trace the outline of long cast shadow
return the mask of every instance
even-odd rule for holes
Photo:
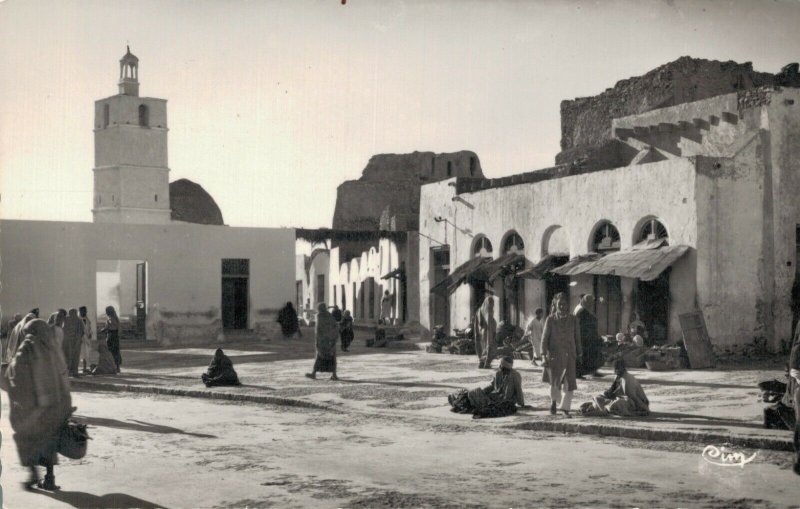
[[[134,420],[126,421],[122,421],[115,419],[75,415],[76,420],[91,426],[105,427],[161,434],[178,434],[202,438],[219,438],[214,435],[187,432],[176,428]]]
[[[738,389],[747,389],[758,390],[757,386],[746,385],[728,384],[713,383],[691,382],[676,381],[652,379],[639,378],[640,384],[645,385],[681,386],[717,388]]]
[[[52,492],[37,490],[34,492],[81,509],[101,508],[114,509],[134,508],[147,509],[165,509],[165,506],[157,504],[129,495],[121,493],[112,493],[98,496],[93,494],[76,491],[63,491],[63,490]]]
[[[462,386],[458,386],[443,384],[439,384],[416,382],[396,382],[376,380],[360,380],[339,378],[339,381],[344,383],[363,384],[374,384],[404,387],[417,387],[432,388],[455,389],[463,388]]]
[[[665,422],[680,424],[709,424],[723,426],[728,426],[755,429],[763,429],[762,425],[755,423],[732,419],[728,419],[694,414],[686,414],[675,412],[651,412],[648,417],[626,417],[623,419],[634,421]]]

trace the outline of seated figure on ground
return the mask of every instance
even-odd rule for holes
[[[98,345],[98,351],[99,357],[98,364],[92,368],[91,373],[93,375],[115,375],[117,372],[117,367],[114,358],[105,342],[99,340]]]
[[[517,405],[524,407],[524,399],[519,372],[513,369],[513,357],[503,357],[500,363],[500,367],[496,372],[492,384],[484,388],[478,388],[470,390],[462,389],[450,395],[448,400],[452,407],[451,411],[458,413],[473,413],[473,418],[496,417],[502,417],[516,413]]]
[[[601,395],[593,397],[592,401],[581,404],[581,414],[587,416],[605,416],[609,415],[628,416],[649,416],[649,401],[637,379],[627,371],[624,360],[616,360],[614,367],[616,378],[609,389]]]
[[[224,354],[222,349],[218,348],[206,372],[201,375],[202,380],[206,387],[221,386],[236,386],[241,385],[236,372],[233,367],[232,361]]]

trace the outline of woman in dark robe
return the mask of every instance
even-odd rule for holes
[[[224,354],[222,349],[218,348],[215,353],[213,358],[206,372],[201,375],[202,380],[206,387],[221,386],[236,386],[241,385],[239,381],[238,376],[229,357]]]
[[[312,373],[306,373],[307,378],[316,379],[316,372],[332,372],[331,380],[338,380],[336,372],[337,367],[336,356],[336,341],[338,337],[338,325],[324,303],[318,304],[318,310],[315,327],[316,357]]]
[[[353,319],[349,310],[345,310],[341,320],[339,323],[341,343],[342,351],[349,351],[349,346],[352,342],[354,338],[353,323]]]
[[[99,358],[97,366],[94,367],[91,372],[92,375],[113,375],[117,373],[117,368],[116,363],[106,343],[99,341],[98,344],[98,356]]]
[[[9,419],[14,432],[14,437],[22,465],[30,468],[30,479],[25,484],[26,488],[38,487],[47,490],[57,490],[54,474],[59,440],[59,432],[73,411],[66,365],[59,347],[55,343],[51,327],[44,320],[35,319],[27,323],[23,331],[25,338],[20,344],[7,372],[10,407]],[[37,466],[47,467],[44,481],[39,480]]]
[[[84,328],[83,323],[78,315],[78,310],[72,307],[65,318],[63,327],[64,337],[62,347],[68,371],[69,376],[75,377],[79,376],[78,372],[80,356],[80,351],[84,333]]]
[[[119,341],[120,321],[113,306],[107,306],[105,310],[107,318],[105,327],[101,331],[107,333],[107,346],[114,359],[116,367],[116,372],[119,373],[122,361]]]
[[[299,326],[298,316],[291,302],[287,302],[286,304],[279,312],[277,320],[281,327],[282,333],[285,339],[290,339],[295,333],[302,337],[302,333]]]

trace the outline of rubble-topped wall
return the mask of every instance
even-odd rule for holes
[[[756,87],[777,84],[792,86],[800,85],[797,75],[797,69],[791,64],[785,67],[779,75],[754,71],[750,62],[742,63],[713,61],[688,57],[683,57],[661,66],[641,76],[619,81],[615,86],[596,96],[561,101],[561,125],[562,129],[561,148],[562,152],[557,158],[558,163],[566,163],[576,147],[592,147],[600,145],[611,137],[611,125],[613,119]]]
[[[422,184],[458,176],[483,177],[480,161],[475,153],[469,150],[452,153],[436,154],[432,152],[415,152],[408,154],[381,154],[371,157],[359,180],[346,181],[338,187],[332,227],[336,229],[355,230],[379,230],[382,213],[389,207],[393,215],[400,217],[416,217],[419,212],[419,189]]]

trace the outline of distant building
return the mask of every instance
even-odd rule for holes
[[[331,230],[298,231],[298,238],[312,243],[313,252],[300,260],[303,255],[298,255],[296,282],[298,306],[312,310],[318,301],[350,310],[357,324],[375,324],[380,316],[380,307],[384,292],[388,290],[392,303],[391,324],[416,328],[420,318],[418,282],[420,191],[423,184],[453,177],[482,178],[483,174],[477,154],[467,151],[453,153],[437,154],[430,152],[416,152],[408,154],[381,154],[372,156],[359,179],[342,183],[337,190],[337,197]]]
[[[224,226],[222,214],[212,197],[195,183],[184,179],[168,183],[167,100],[139,96],[138,58],[128,50],[120,61],[119,94],[95,102],[95,147],[93,223],[45,221],[0,221],[2,260],[0,303],[7,317],[39,306],[44,314],[59,308],[87,306],[93,323],[103,322],[105,306],[114,305],[123,321],[123,338],[155,340],[165,344],[216,339],[235,331],[257,331],[272,334],[278,309],[293,298],[294,229],[274,228],[233,228]]]
[[[797,291],[800,236],[800,93],[796,63],[786,67],[777,75],[753,72],[750,65],[680,59],[638,78],[626,80],[596,97],[562,102],[562,150],[556,167],[497,179],[454,178],[422,185],[419,226],[420,324],[427,330],[440,323],[451,329],[465,327],[491,286],[498,301],[498,318],[523,326],[538,306],[547,310],[555,292],[568,292],[573,307],[582,293],[594,293],[601,334],[614,334],[625,329],[635,311],[639,313],[653,340],[676,341],[682,337],[679,315],[700,309],[715,349],[734,352],[746,346],[763,345],[774,351],[791,338]]]

